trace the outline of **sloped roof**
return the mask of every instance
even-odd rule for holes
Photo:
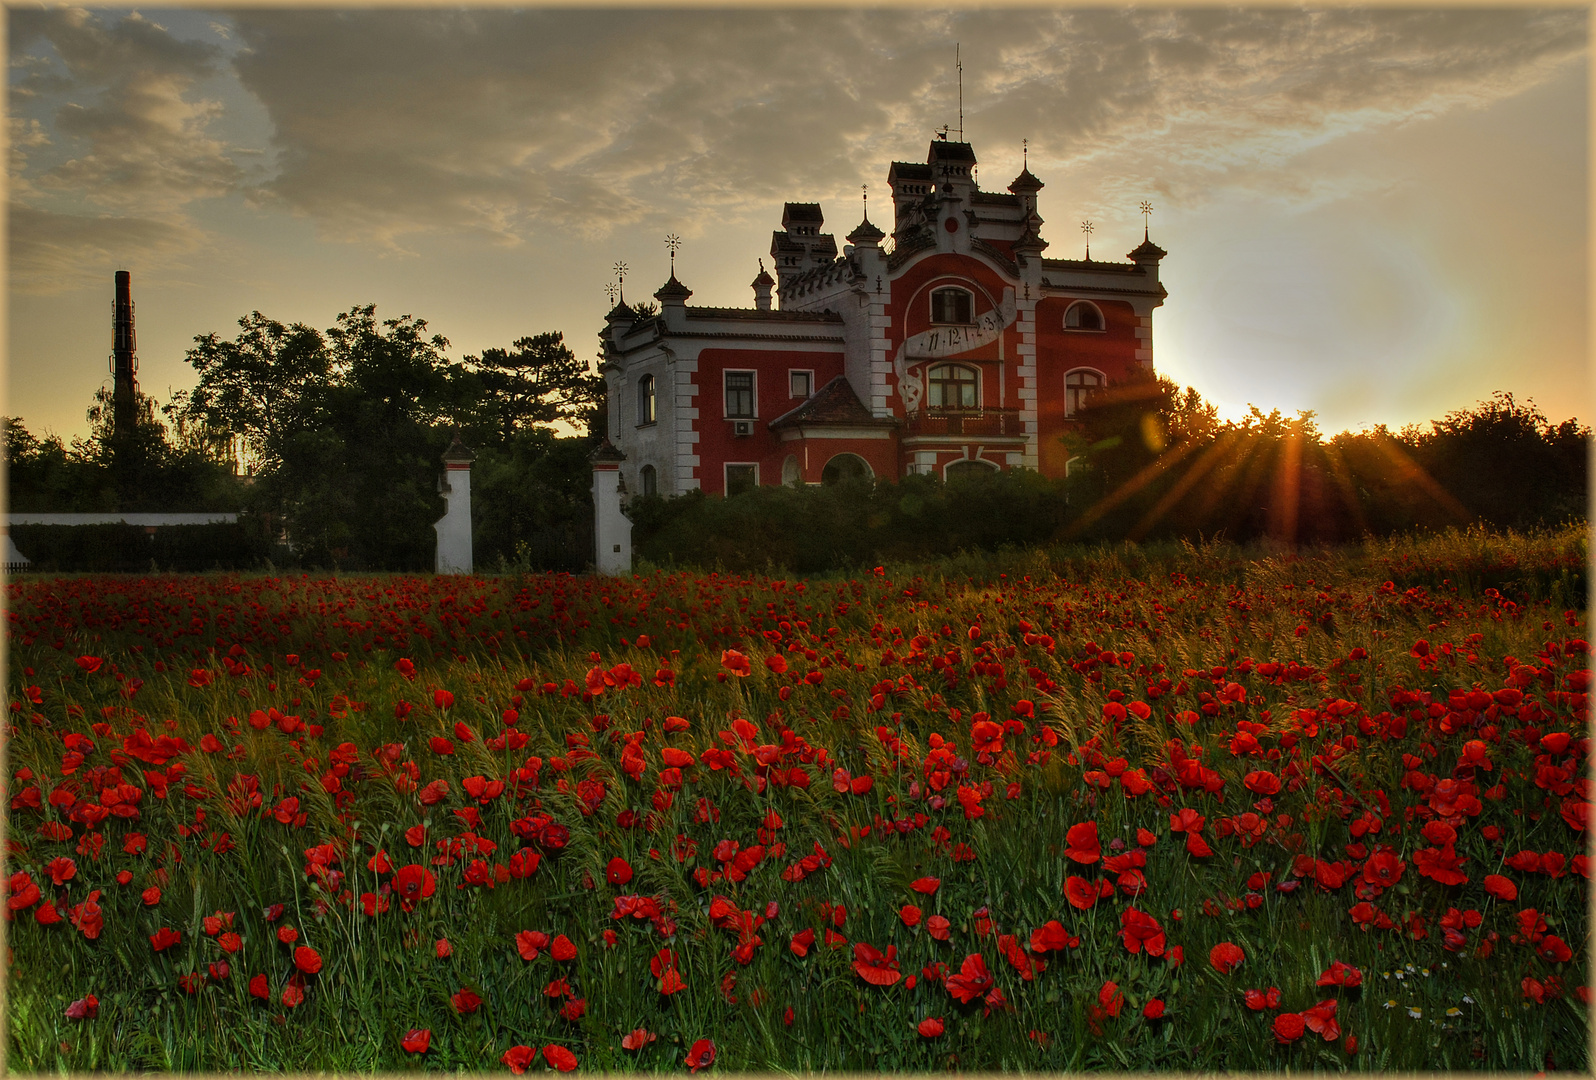
[[[872,427],[895,426],[895,422],[888,418],[876,418],[860,401],[846,377],[839,375],[828,382],[806,401],[794,409],[772,421],[768,426],[772,429],[788,428],[804,424],[838,426]]]

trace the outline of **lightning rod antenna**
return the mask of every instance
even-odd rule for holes
[[[956,42],[956,66],[958,93],[958,121],[959,141],[964,142],[964,135],[962,105],[962,62],[960,58],[960,45]]]

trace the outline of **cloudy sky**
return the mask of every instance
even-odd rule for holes
[[[1118,259],[1140,240],[1139,200],[1150,199],[1170,298],[1154,318],[1157,368],[1237,417],[1248,407],[1315,411],[1326,431],[1424,421],[1506,389],[1556,418],[1596,419],[1587,356],[1587,14],[1581,9],[1282,9],[746,10],[113,10],[8,8],[11,125],[7,411],[36,433],[80,434],[93,391],[107,381],[113,271],[133,272],[142,387],[161,400],[194,380],[182,356],[197,334],[232,336],[248,311],[326,329],[341,310],[375,302],[380,317],[415,314],[450,340],[455,357],[558,329],[579,356],[594,356],[613,263],[629,263],[628,296],[650,295],[667,276],[666,234],[683,237],[677,272],[701,304],[752,305],[750,285],[785,200],[819,200],[839,237],[859,221],[861,184],[885,221],[889,162],[922,160],[936,128],[957,122],[954,43],[964,61],[964,127],[988,189],[1006,188],[1028,139],[1051,256],[1080,257],[1082,219],[1094,220],[1093,255]]]

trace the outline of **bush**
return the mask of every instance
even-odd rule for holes
[[[258,521],[249,518],[236,523],[160,526],[152,533],[142,526],[121,523],[85,525],[12,525],[10,532],[17,549],[31,560],[31,570],[53,572],[147,572],[153,568],[166,571],[206,571],[218,569],[251,569],[259,566],[269,553],[268,537]]]

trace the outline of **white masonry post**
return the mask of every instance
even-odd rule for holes
[[[593,494],[595,517],[595,568],[598,573],[613,576],[630,574],[632,567],[631,533],[632,524],[623,511],[622,500],[625,493],[619,466],[626,458],[606,439],[589,455],[593,465]]]
[[[435,570],[437,574],[472,574],[473,566],[470,486],[470,467],[475,455],[460,442],[458,434],[442,457],[446,469],[439,480],[439,491],[446,503],[446,514],[433,525],[437,535]]]

